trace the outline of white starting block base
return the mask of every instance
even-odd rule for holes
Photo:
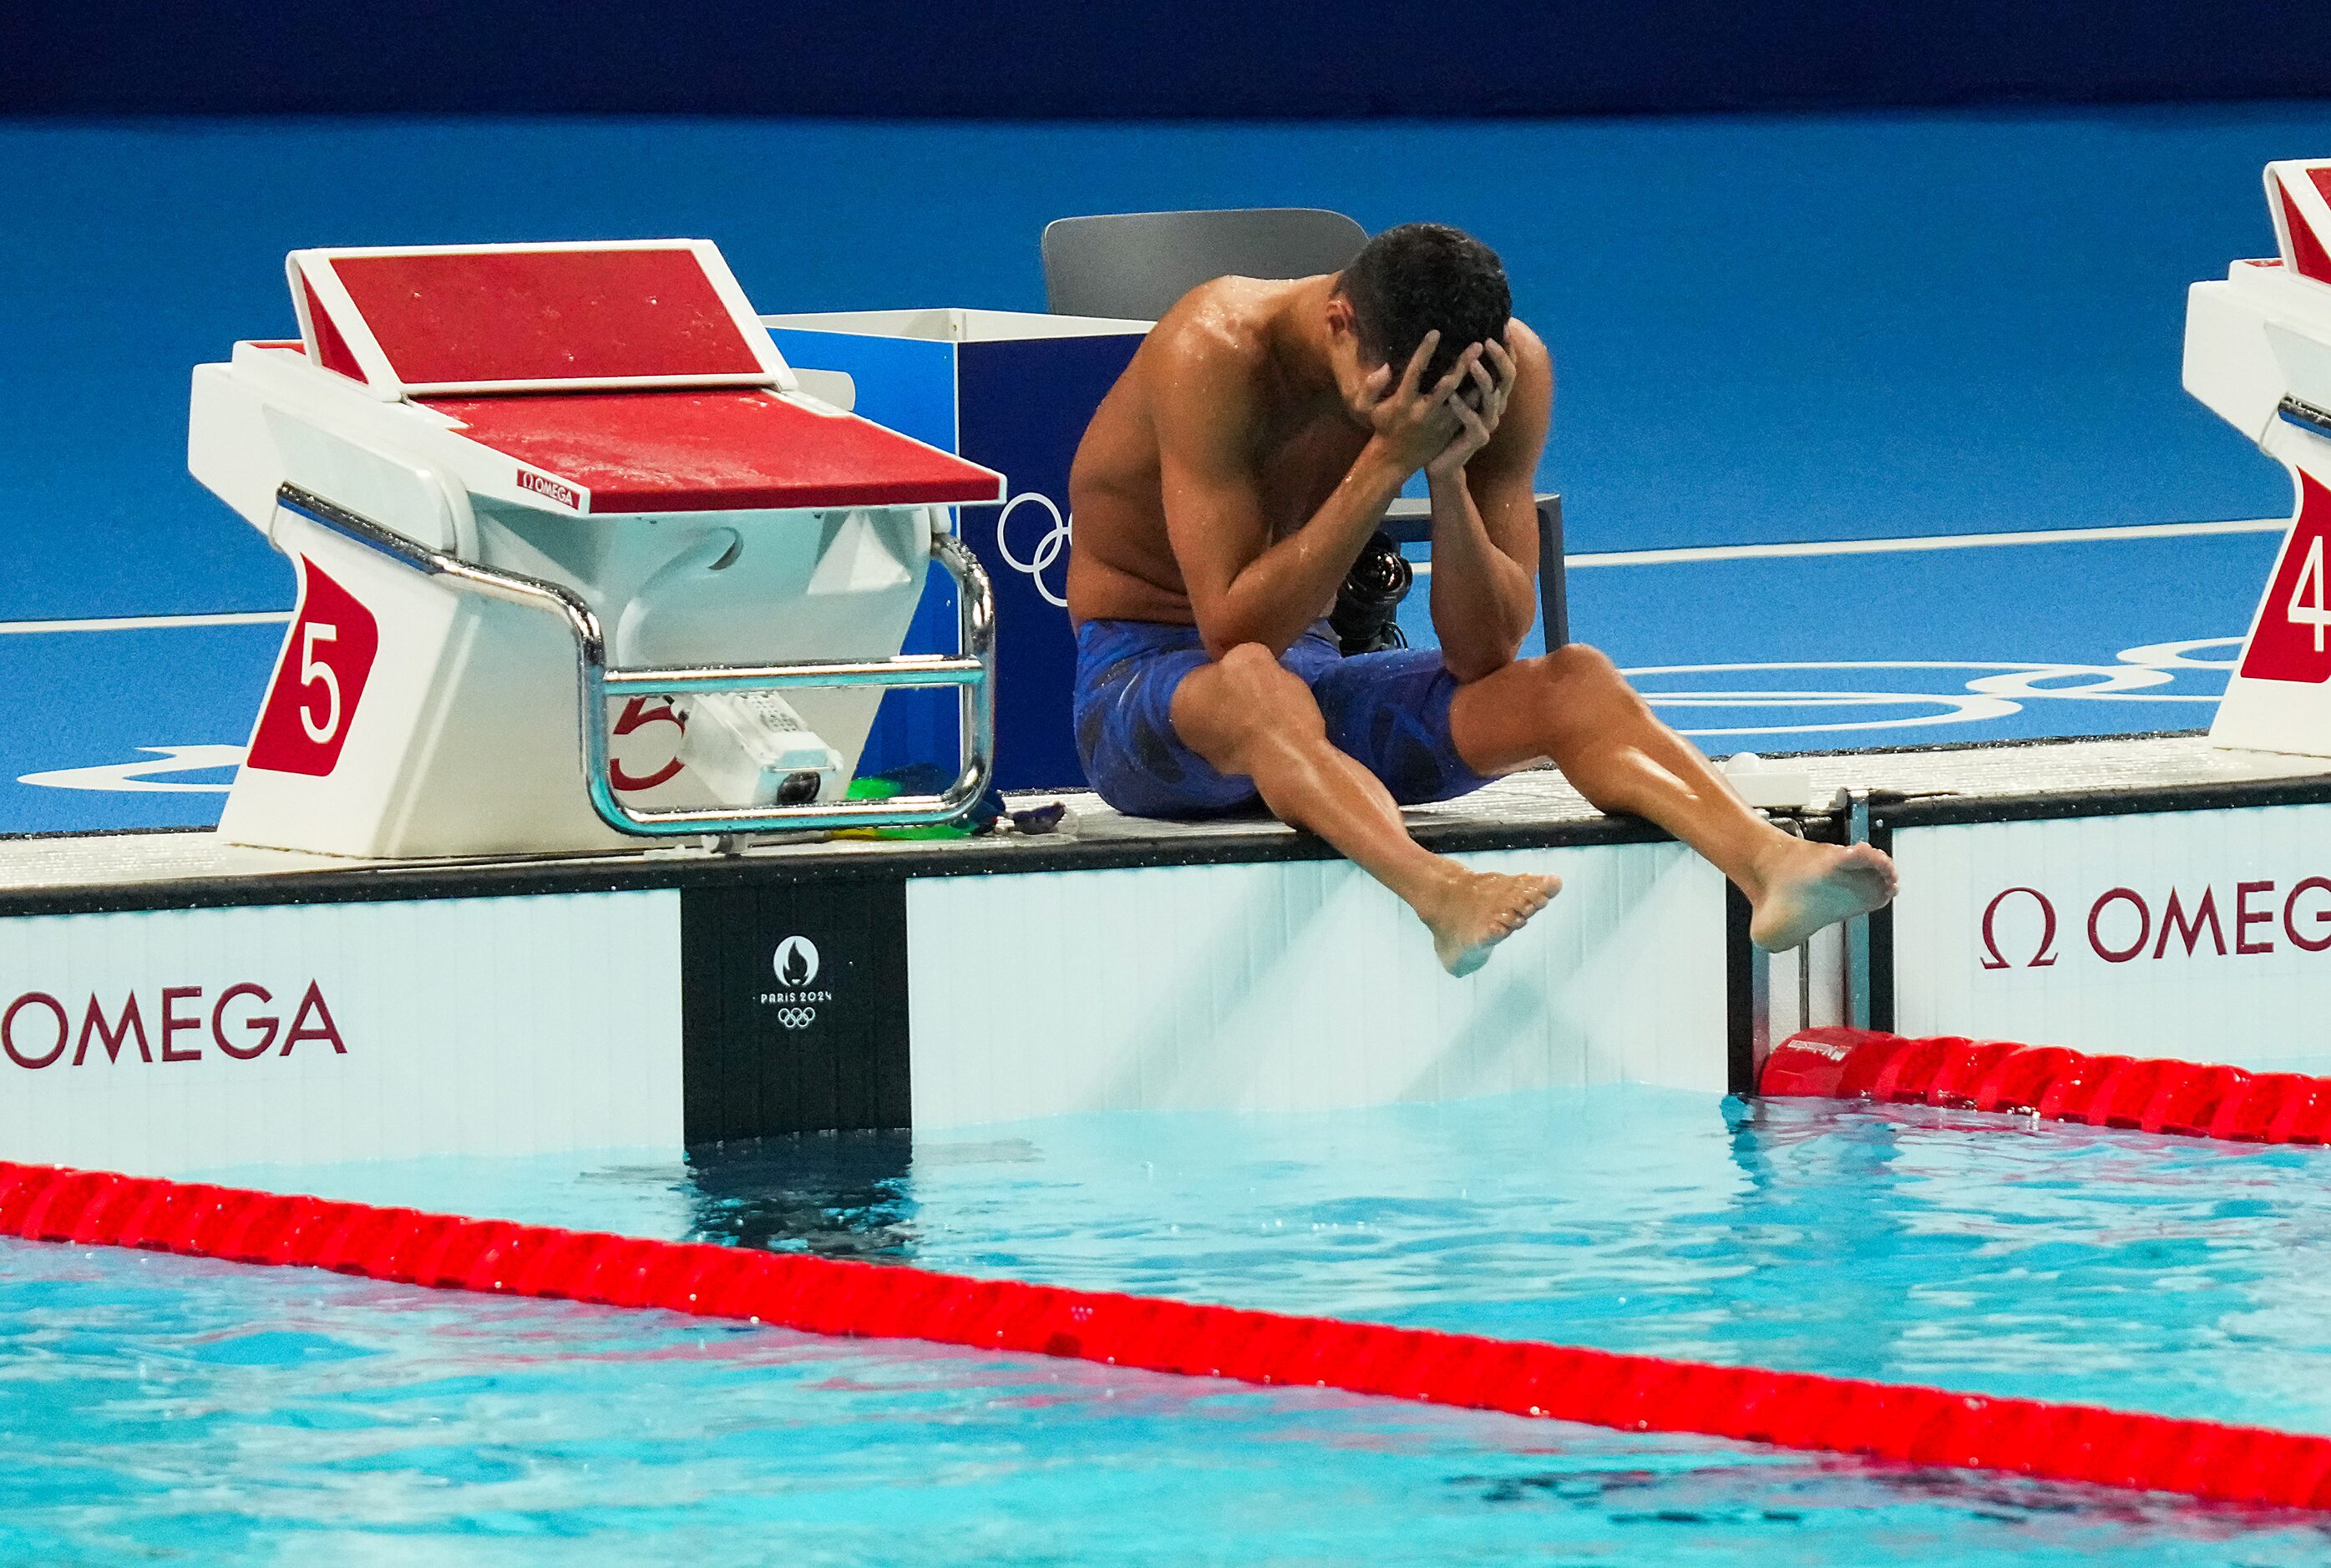
[[[949,506],[1000,500],[1002,477],[823,403],[801,387],[709,242],[667,241],[294,252],[286,263],[300,339],[245,342],[193,375],[188,447],[191,471],[294,562],[300,597],[221,826],[230,839],[258,846],[395,859],[585,851],[672,835],[952,820],[981,794],[992,767],[994,618],[984,572],[950,534]],[[843,799],[883,690],[933,686],[958,694],[959,770],[945,791],[875,802]],[[956,577],[961,652],[954,658],[899,654],[932,565]],[[783,712],[782,727],[739,712],[679,744],[695,705],[718,714],[756,700]]]
[[[2221,746],[2331,756],[2331,160],[2270,163],[2264,173],[2266,200],[2279,246],[2277,257],[2235,261],[2225,279],[2197,283],[2190,290],[2183,378],[2187,390],[2288,469],[2297,489],[2292,524],[2263,592],[2212,732]]]

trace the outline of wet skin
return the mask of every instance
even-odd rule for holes
[[[1872,848],[1814,845],[1778,831],[1743,803],[1698,749],[1659,721],[1603,656],[1577,643],[1530,660],[1515,657],[1536,613],[1535,475],[1550,421],[1555,376],[1544,344],[1518,319],[1500,340],[1469,346],[1445,376],[1425,384],[1433,336],[1402,366],[1378,363],[1365,351],[1333,274],[1289,281],[1222,278],[1187,294],[1155,328],[1096,413],[1071,470],[1074,543],[1067,589],[1072,620],[1123,619],[1195,625],[1212,659],[1176,689],[1170,715],[1180,739],[1223,774],[1247,775],[1275,816],[1322,837],[1408,903],[1432,932],[1437,955],[1452,974],[1468,974],[1560,890],[1558,878],[1477,873],[1415,844],[1384,785],[1331,743],[1310,690],[1277,660],[1333,602],[1337,588],[1408,478],[1424,472],[1433,504],[1430,612],[1445,665],[1460,684],[1449,717],[1457,751],[1476,772],[1492,776],[1550,761],[1599,810],[1647,817],[1722,869],[1752,901],[1752,936],[1773,950],[1793,946],[1826,924],[1882,906],[1896,890],[1892,863]]]

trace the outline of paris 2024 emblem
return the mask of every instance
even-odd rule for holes
[[[776,1008],[775,1019],[786,1030],[802,1030],[815,1022],[819,1004],[832,1001],[832,991],[813,989],[823,965],[818,947],[809,936],[795,934],[783,939],[771,954],[771,969],[779,989],[760,993],[760,1003]]]

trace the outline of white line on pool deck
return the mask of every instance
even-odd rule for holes
[[[1567,555],[1565,567],[1604,567],[1911,552],[2031,545],[2100,542],[2277,532],[2289,526],[2287,518],[2112,526],[2080,528],[1850,540],[1679,547]],[[62,620],[0,621],[0,634],[90,632],[284,623],[293,619],[290,610]],[[1418,575],[1430,575],[1430,560],[1413,565]]]
[[[91,632],[286,623],[293,618],[291,611],[224,613],[66,620],[44,620],[0,622],[0,634],[30,634],[52,632]]]
[[[1860,555],[2032,545],[2102,542],[2283,531],[2288,525],[2288,518],[2155,524],[1907,537],[1684,547],[1567,555],[1567,567],[1623,566],[1751,559]]]
[[[2290,526],[2288,518],[2131,525],[1937,536],[1699,546],[1573,554],[1565,556],[1565,568],[1633,566],[1759,559],[1864,555],[2071,543],[2107,543],[2149,539],[2279,532]],[[1415,575],[1429,576],[1432,569],[1429,558],[1411,563]]]

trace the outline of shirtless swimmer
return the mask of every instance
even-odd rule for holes
[[[1537,659],[1515,657],[1535,615],[1535,475],[1549,426],[1554,377],[1546,347],[1511,311],[1508,281],[1493,252],[1451,227],[1415,223],[1376,235],[1342,272],[1287,281],[1223,277],[1185,295],[1154,328],[1097,412],[1073,462],[1069,609],[1079,633],[1074,720],[1086,774],[1106,802],[1135,815],[1195,818],[1264,803],[1280,820],[1318,834],[1404,900],[1430,928],[1440,960],[1453,974],[1467,974],[1559,891],[1556,877],[1476,873],[1415,843],[1398,807],[1458,796],[1546,758],[1599,810],[1646,817],[1708,857],[1752,902],[1752,937],[1774,951],[1889,901],[1896,888],[1893,864],[1873,847],[1817,845],[1782,832],[1744,804],[1698,751],[1659,721],[1602,653],[1575,642]],[[1390,503],[1420,469],[1432,494],[1431,617],[1441,646],[1342,657],[1322,618]]]

